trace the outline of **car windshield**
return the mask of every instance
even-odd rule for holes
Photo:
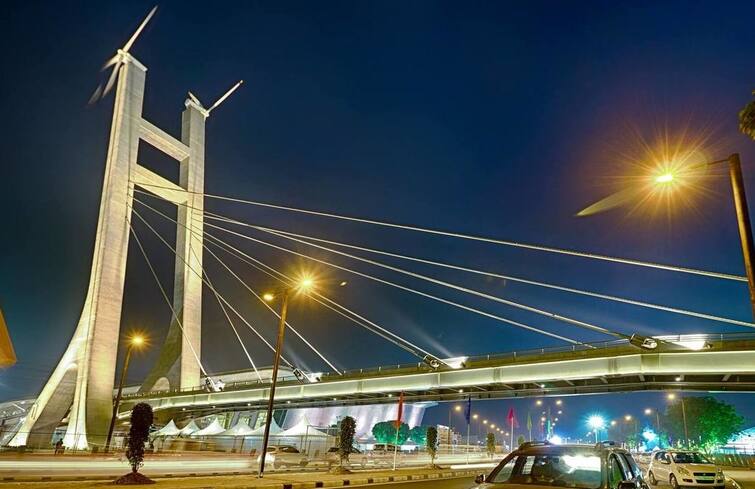
[[[675,463],[682,464],[711,464],[713,463],[701,454],[697,452],[678,452],[672,454]]]
[[[525,484],[588,489],[597,489],[602,484],[601,459],[596,452],[585,450],[572,450],[558,453],[538,454],[523,454],[513,457],[496,468],[486,482],[497,484]]]

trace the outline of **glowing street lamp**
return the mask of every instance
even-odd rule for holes
[[[593,415],[588,418],[588,425],[595,433],[595,438],[596,444],[599,440],[599,431],[605,427],[605,419],[601,416],[597,415]]]
[[[273,414],[274,399],[281,355],[283,347],[289,296],[293,292],[306,293],[310,291],[314,288],[315,284],[314,280],[308,275],[302,275],[295,283],[281,288],[276,293],[270,292],[263,294],[263,299],[268,302],[272,302],[280,295],[281,303],[279,317],[278,332],[272,374],[271,382],[263,440],[263,444],[258,477],[262,479],[264,472],[266,455],[268,446],[271,423]]]
[[[659,413],[657,409],[646,408],[643,413],[648,416],[652,415],[654,412],[656,419],[656,424],[655,428],[656,432],[660,432],[660,417]]]
[[[755,246],[753,242],[753,234],[749,214],[739,154],[734,152],[728,158],[695,165],[683,165],[683,162],[675,161],[665,163],[663,168],[659,173],[652,177],[652,184],[658,189],[673,189],[679,184],[683,185],[685,176],[695,171],[726,163],[728,164],[730,180],[742,251],[749,289],[752,312],[755,318],[755,272],[753,268],[755,260]],[[589,215],[591,206],[581,212],[577,215]]]
[[[135,348],[139,349],[146,344],[146,340],[144,336],[138,333],[136,333],[130,337],[127,344],[127,348],[122,369],[117,392],[113,405],[113,409],[105,445],[104,450],[106,453],[109,451],[113,432],[122,395],[122,391],[126,375],[129,367],[132,350]]]

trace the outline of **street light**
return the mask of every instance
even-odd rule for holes
[[[732,189],[732,196],[736,214],[744,263],[749,289],[750,299],[753,316],[755,318],[755,272],[752,267],[755,260],[755,247],[753,243],[753,237],[741,167],[740,157],[739,153],[733,153],[727,158],[695,165],[685,166],[680,162],[667,162],[662,170],[652,178],[652,184],[659,188],[673,189],[679,181],[683,184],[685,177],[696,170],[707,168],[726,163],[728,164],[730,181]],[[577,215],[588,215],[587,208]]]
[[[605,421],[603,417],[598,415],[593,415],[588,418],[588,425],[595,433],[595,438],[596,444],[599,440],[599,431],[605,427]]]
[[[646,408],[644,411],[645,415],[651,416],[654,412],[656,419],[656,425],[655,429],[659,434],[660,430],[660,417],[659,413],[657,409],[654,410],[650,408]]]
[[[687,421],[686,415],[685,400],[683,395],[679,395],[680,399],[683,421],[684,432],[685,438],[685,447],[689,450],[689,439]],[[667,398],[672,401],[676,399],[676,394],[670,392],[667,397]]]
[[[133,348],[141,348],[146,342],[145,338],[140,334],[136,333],[130,337],[127,344],[127,348],[122,369],[117,392],[113,405],[113,409],[105,445],[104,449],[105,453],[109,452],[114,426],[117,418],[117,414],[121,399],[123,386],[130,362],[131,355]]]
[[[281,355],[283,347],[289,296],[294,292],[306,293],[314,287],[314,281],[311,277],[304,275],[298,279],[296,283],[282,287],[275,293],[270,292],[263,294],[263,299],[268,302],[275,300],[277,295],[280,295],[281,303],[279,317],[278,332],[272,374],[270,392],[268,403],[265,428],[264,430],[262,451],[260,459],[259,478],[263,477],[270,430],[273,413],[274,399],[277,383],[277,379]]]

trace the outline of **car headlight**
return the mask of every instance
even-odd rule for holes
[[[679,473],[683,475],[687,475],[687,476],[691,475],[690,471],[684,467],[677,467]]]

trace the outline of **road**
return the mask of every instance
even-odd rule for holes
[[[423,482],[416,482],[396,483],[375,485],[371,483],[370,488],[389,489],[468,489],[474,485],[473,479],[469,478],[461,478],[457,479],[438,480]]]
[[[94,477],[113,478],[129,471],[129,464],[122,455],[97,457],[73,455],[56,456],[46,455],[10,455],[0,456],[0,477],[30,478],[35,477]],[[142,472],[151,477],[230,474],[251,474],[257,471],[256,460],[247,456],[208,453],[199,455],[195,454],[157,456],[149,457],[145,462]],[[445,467],[456,468],[458,463],[462,468],[467,459],[463,456],[444,456],[437,462]],[[422,458],[404,458],[399,467],[425,466],[430,461]],[[327,467],[322,461],[314,461],[304,471],[309,472],[327,472]],[[301,468],[279,469],[267,468],[266,473],[283,473],[302,472]],[[484,459],[479,472],[488,472],[493,465],[490,460]],[[389,465],[378,467],[368,467],[368,470],[389,469]],[[361,472],[362,468],[355,468],[355,472]]]

